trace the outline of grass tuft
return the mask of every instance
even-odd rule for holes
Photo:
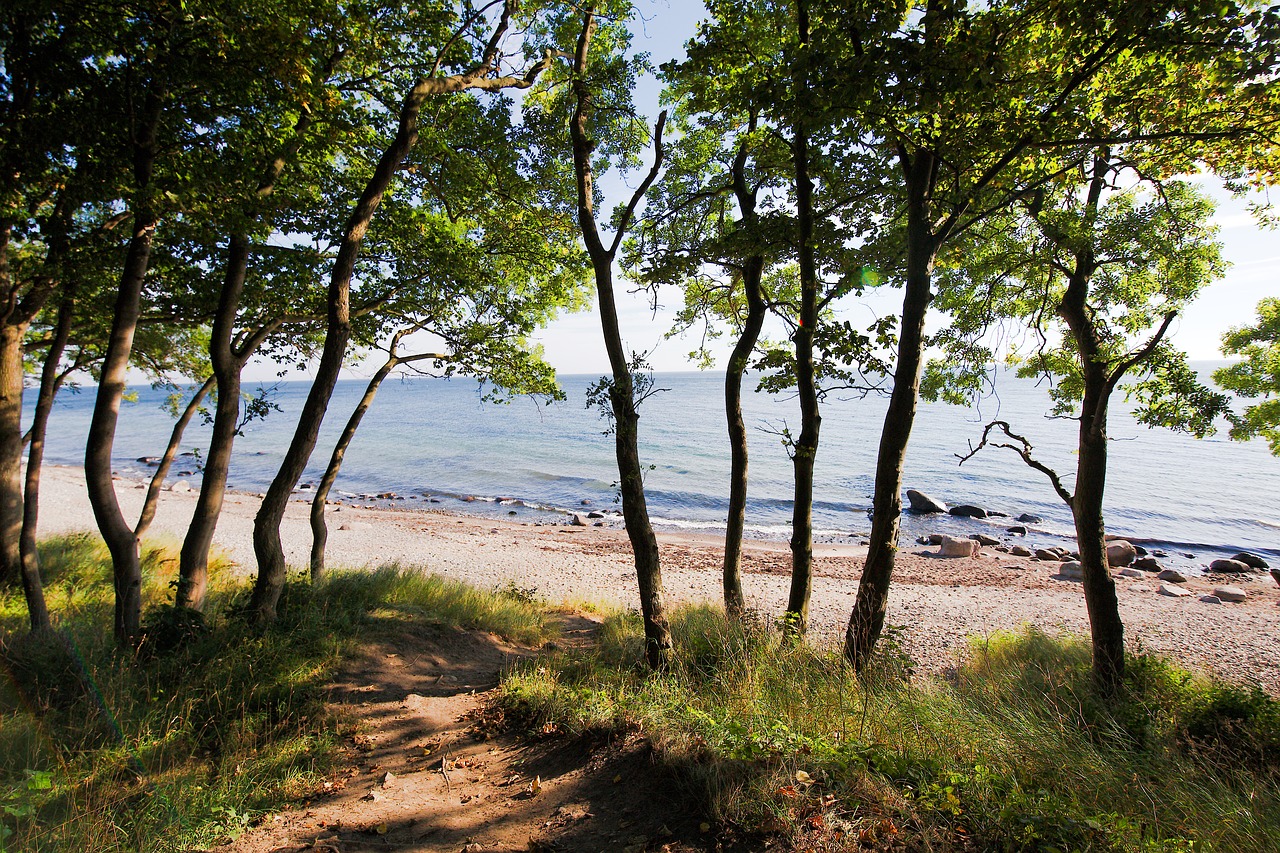
[[[635,614],[615,614],[606,619],[599,647],[586,653],[563,654],[518,668],[506,681],[502,699],[508,717],[538,731],[551,724],[573,733],[638,728],[678,765],[711,814],[722,820],[787,837],[803,849],[827,849],[898,841],[924,849],[1157,851],[1280,849],[1280,770],[1275,759],[1280,703],[1261,691],[1234,687],[1192,675],[1154,657],[1134,657],[1125,694],[1109,704],[1091,692],[1088,642],[1028,630],[975,642],[968,659],[948,680],[908,680],[909,663],[894,648],[859,682],[834,652],[788,643],[770,625],[729,622],[718,608],[694,607],[679,610],[671,619],[676,651],[670,672],[655,675],[639,667],[643,631]]]

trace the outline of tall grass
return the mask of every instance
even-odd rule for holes
[[[478,591],[462,584],[394,565],[369,572],[334,572],[319,586],[291,578],[282,597],[280,621],[268,631],[254,630],[236,615],[248,596],[248,583],[233,578],[224,559],[213,561],[208,623],[165,607],[176,572],[176,550],[170,543],[149,544],[143,549],[147,636],[139,656],[121,654],[111,641],[112,595],[109,560],[97,537],[72,536],[47,541],[41,547],[46,593],[57,624],[54,635],[28,636],[20,592],[0,592],[0,658],[8,677],[0,676],[0,850],[166,851],[206,846],[239,833],[263,814],[314,794],[335,757],[341,722],[325,713],[321,689],[360,637],[392,621],[420,620],[492,631],[517,641],[537,643],[550,632],[543,608],[516,596]]]
[[[1153,658],[1134,658],[1126,694],[1113,703],[1097,700],[1090,687],[1088,643],[1051,638],[1035,631],[1000,636],[973,647],[968,661],[950,679],[908,680],[903,655],[891,649],[874,672],[859,682],[834,652],[786,643],[775,631],[758,624],[734,625],[714,608],[683,609],[672,621],[677,653],[670,672],[655,676],[638,667],[643,633],[634,615],[609,617],[596,651],[520,667],[505,683],[502,701],[510,716],[541,729],[549,724],[577,732],[638,727],[662,748],[712,814],[727,823],[779,832],[804,849],[835,849],[896,841],[921,850],[1280,850],[1280,704],[1260,691],[1209,682]]]

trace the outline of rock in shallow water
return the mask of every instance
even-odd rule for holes
[[[980,507],[965,504],[953,507],[948,511],[950,515],[958,517],[969,517],[983,519],[989,515],[986,510]]]
[[[906,494],[909,502],[910,511],[921,514],[944,513],[948,511],[946,505],[917,490],[909,489]]]
[[[1149,556],[1136,558],[1132,564],[1133,568],[1149,572],[1158,572],[1163,570],[1163,567],[1156,558]]]
[[[1259,570],[1266,570],[1270,568],[1268,563],[1264,559],[1257,555],[1247,552],[1242,552],[1234,555],[1231,559],[1243,563],[1251,568]]]
[[[1211,562],[1209,566],[1210,571],[1234,574],[1244,574],[1253,571],[1248,564],[1234,559],[1219,559]]]

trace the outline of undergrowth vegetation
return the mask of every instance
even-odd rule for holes
[[[929,850],[1070,851],[1280,851],[1280,704],[1264,692],[1207,681],[1147,655],[1132,658],[1123,696],[1104,703],[1091,690],[1088,642],[1051,638],[1035,631],[996,637],[973,646],[968,660],[945,679],[909,679],[910,659],[892,650],[859,682],[835,652],[788,644],[771,626],[730,623],[718,608],[686,608],[672,620],[676,652],[669,672],[655,676],[638,666],[644,634],[634,613],[608,617],[597,649],[526,664],[507,677],[501,701],[508,718],[535,731],[608,734],[639,729],[674,763],[720,825],[783,834],[800,850],[857,849],[862,845]]]
[[[334,757],[344,722],[327,715],[320,692],[357,640],[390,621],[412,619],[491,631],[518,642],[539,643],[548,632],[545,610],[527,598],[502,590],[487,593],[454,581],[391,565],[371,572],[334,572],[317,587],[300,578],[290,580],[281,602],[279,622],[267,631],[256,630],[236,616],[248,597],[248,582],[231,578],[225,560],[214,561],[207,619],[166,605],[176,573],[176,548],[171,542],[144,546],[145,639],[137,655],[119,653],[111,639],[113,593],[109,558],[98,537],[71,536],[48,540],[40,548],[47,596],[57,627],[51,635],[29,635],[20,591],[0,591],[0,841],[0,850],[135,851],[190,850],[235,836],[263,814],[315,793]]]

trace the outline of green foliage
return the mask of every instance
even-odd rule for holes
[[[1250,400],[1258,399],[1232,418],[1231,438],[1239,440],[1261,437],[1267,441],[1273,454],[1280,455],[1280,299],[1269,297],[1261,300],[1257,307],[1258,320],[1254,325],[1235,328],[1224,335],[1222,349],[1224,355],[1241,357],[1240,361],[1215,371],[1213,379],[1220,386]]]
[[[501,701],[512,719],[536,731],[551,726],[571,732],[640,729],[686,777],[713,816],[786,835],[798,846],[880,839],[930,849],[1157,851],[1262,849],[1280,843],[1280,783],[1274,751],[1280,703],[1261,692],[1204,680],[1151,657],[1134,657],[1120,698],[1103,703],[1091,686],[1089,645],[1074,639],[1055,639],[1034,631],[975,641],[968,658],[947,680],[906,680],[898,655],[884,653],[860,683],[836,655],[789,642],[758,621],[734,623],[712,608],[684,608],[671,618],[676,650],[670,671],[657,676],[636,665],[643,649],[640,626],[634,613],[608,617],[595,651],[544,658],[520,668],[506,681]]]

